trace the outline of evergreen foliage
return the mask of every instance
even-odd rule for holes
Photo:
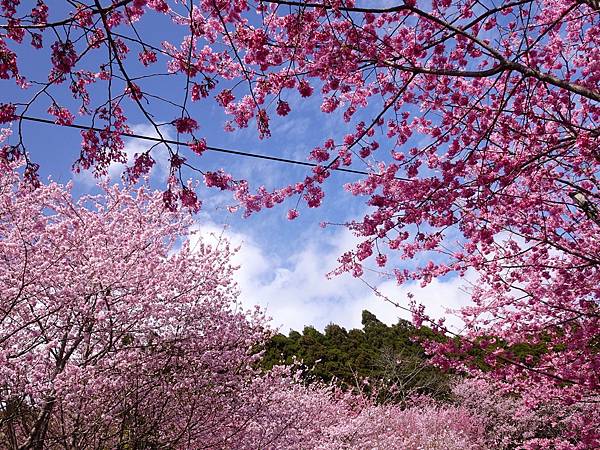
[[[342,386],[375,392],[380,401],[401,401],[414,394],[426,394],[438,398],[445,398],[449,392],[450,377],[428,363],[428,358],[417,339],[432,336],[432,331],[426,327],[418,329],[409,322],[401,319],[395,325],[389,326],[382,322],[371,312],[364,310],[362,314],[362,329],[347,330],[339,325],[331,323],[325,327],[323,334],[312,326],[306,326],[302,333],[292,330],[288,335],[276,334],[266,346],[261,366],[268,370],[277,365],[295,365],[307,382],[320,381],[328,383],[334,381]]]

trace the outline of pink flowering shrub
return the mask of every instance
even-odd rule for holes
[[[486,447],[500,450],[517,448],[536,449],[556,448],[565,449],[582,449],[595,448],[598,443],[598,432],[581,425],[585,423],[594,423],[600,417],[600,410],[594,402],[581,402],[565,407],[560,400],[560,392],[554,392],[554,397],[548,392],[540,392],[536,401],[513,392],[510,385],[498,382],[490,382],[483,379],[464,379],[455,384],[452,391],[458,405],[466,409],[472,417],[480,422],[484,430]]]
[[[326,430],[326,444],[316,447],[324,449],[334,448],[339,449],[377,449],[384,450],[403,449],[444,450],[469,450],[484,449],[483,429],[477,419],[463,407],[439,406],[432,404],[415,406],[405,409],[391,405],[365,407],[355,415],[343,420]]]

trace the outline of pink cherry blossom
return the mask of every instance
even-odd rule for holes
[[[182,118],[174,119],[173,124],[176,128],[178,133],[191,133],[198,128],[198,123],[194,119],[187,117]]]

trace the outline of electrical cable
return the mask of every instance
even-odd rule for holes
[[[310,167],[317,167],[318,164],[267,155],[263,154],[234,150],[211,146],[206,145],[206,150],[221,153],[260,159],[303,166]],[[90,130],[98,132],[105,130],[95,127],[76,124],[58,124],[52,120],[29,116],[19,116],[23,120],[47,124],[83,130]],[[176,145],[189,146],[191,143],[169,139],[165,139],[134,133],[120,133],[121,136],[137,139]],[[373,175],[364,171],[338,167],[339,168],[331,168],[327,169],[341,172],[350,173],[360,175]]]

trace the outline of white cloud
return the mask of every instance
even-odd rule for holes
[[[356,238],[344,229],[336,233],[333,238],[329,235],[313,241],[289,255],[267,254],[252,237],[208,223],[198,227],[204,239],[215,242],[223,233],[236,246],[242,246],[232,262],[241,267],[235,276],[241,291],[241,300],[244,307],[249,308],[256,304],[260,305],[272,319],[272,324],[286,334],[290,329],[302,330],[305,325],[312,325],[321,330],[330,322],[349,328],[361,328],[361,310],[368,309],[385,323],[394,324],[400,318],[410,319],[410,313],[396,307],[375,294],[368,286],[346,274],[328,280],[325,274],[336,266],[337,257],[356,243]],[[456,277],[448,280],[435,280],[425,288],[421,288],[417,282],[399,286],[392,279],[376,283],[379,291],[395,302],[409,306],[407,295],[410,291],[417,302],[425,305],[427,314],[435,318],[448,317],[447,324],[456,332],[463,324],[457,317],[446,314],[446,309],[456,309],[469,303],[469,295],[461,289],[464,279]]]

